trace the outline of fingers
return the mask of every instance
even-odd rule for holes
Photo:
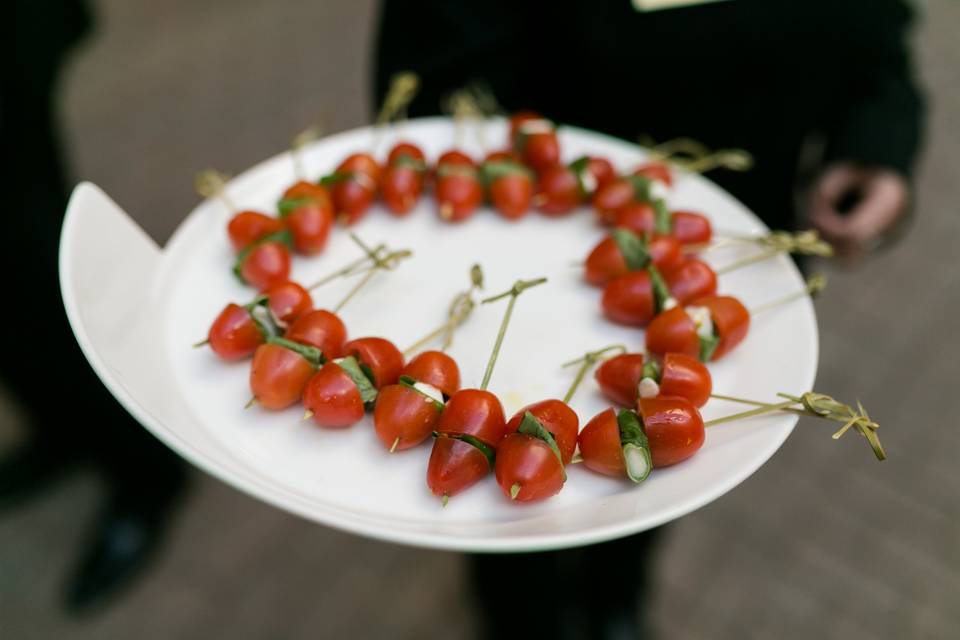
[[[852,241],[862,244],[867,244],[875,240],[893,224],[904,212],[907,206],[907,185],[903,178],[892,172],[885,172],[877,175],[869,181],[863,199],[848,217],[846,233]]]

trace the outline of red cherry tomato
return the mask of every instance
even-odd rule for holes
[[[505,426],[508,434],[517,431],[526,412],[530,412],[554,437],[561,453],[563,465],[568,465],[576,449],[579,420],[577,414],[565,403],[556,399],[550,399],[529,405],[518,411]]]
[[[524,162],[538,172],[560,161],[560,147],[557,135],[554,131],[546,133],[532,133],[523,137],[521,155]]]
[[[484,159],[485,162],[498,162],[502,161],[519,163],[523,160],[513,151],[508,149],[506,150],[501,150],[489,152]]]
[[[618,405],[631,408],[635,406],[638,396],[638,386],[643,374],[643,369],[645,360],[643,354],[635,353],[627,353],[615,356],[603,362],[596,370],[594,376],[603,395]]]
[[[699,213],[684,211],[673,211],[671,215],[672,234],[682,244],[694,244],[709,243],[712,238],[712,227],[709,219]]]
[[[313,301],[308,291],[296,282],[288,281],[270,287],[264,293],[268,298],[269,309],[275,318],[285,325],[289,325],[305,313],[313,310]]]
[[[326,359],[330,360],[344,355],[344,345],[347,335],[346,327],[340,318],[335,314],[326,310],[313,310],[302,315],[290,326],[284,337],[295,342],[312,346],[320,349]]]
[[[511,145],[516,146],[518,137],[523,123],[534,120],[539,120],[543,119],[541,115],[534,111],[527,110],[514,113],[509,120],[510,129],[509,134]]]
[[[281,231],[284,226],[282,220],[254,211],[248,211],[237,212],[230,220],[227,227],[228,236],[234,250],[238,252],[265,236]]]
[[[263,335],[257,327],[246,308],[230,302],[221,312],[210,327],[207,338],[211,348],[219,357],[228,360],[235,360],[245,358],[251,355],[264,340]]]
[[[595,472],[614,477],[626,477],[626,469],[616,411],[612,409],[606,409],[590,420],[579,434],[578,442],[582,458],[585,466]]]
[[[445,397],[450,398],[460,387],[460,373],[457,363],[448,355],[440,351],[426,351],[419,354],[409,361],[403,369],[401,375],[407,376],[415,380],[432,386],[440,390]]]
[[[336,168],[335,175],[344,177],[332,183],[331,194],[338,221],[346,225],[353,224],[362,218],[374,200],[381,175],[381,168],[374,158],[368,154],[351,154]]]
[[[695,259],[689,259],[682,264],[664,275],[664,280],[672,295],[680,305],[688,304],[691,300],[702,297],[715,295],[717,290],[717,277],[712,268],[701,260]]]
[[[439,433],[450,435],[470,435],[490,446],[495,448],[505,434],[506,426],[502,405],[497,397],[489,391],[477,389],[461,389],[452,395],[446,404],[437,427]]]
[[[267,241],[258,244],[250,248],[240,261],[239,272],[245,282],[259,290],[264,290],[272,286],[289,280],[291,265],[290,253],[286,245],[280,242]]]
[[[698,408],[703,406],[709,399],[712,392],[712,378],[706,366],[696,357],[679,353],[668,353],[663,359],[662,368],[659,384],[659,396],[678,396],[689,401]]]
[[[288,188],[283,195],[283,199],[290,199],[311,198],[317,200],[329,200],[330,196],[329,191],[321,185],[304,180],[299,180]]]
[[[619,210],[635,200],[635,189],[633,183],[624,178],[616,178],[609,181],[597,190],[592,199],[592,205],[595,209],[598,222],[603,225],[608,226],[616,223]]]
[[[343,345],[343,354],[355,356],[361,366],[367,367],[373,376],[372,383],[377,389],[396,383],[404,366],[404,356],[396,346],[388,340],[378,337],[364,337],[351,340]]]
[[[716,335],[719,337],[719,342],[710,360],[716,360],[735,348],[746,336],[749,330],[750,322],[750,315],[748,310],[735,298],[728,296],[713,296],[696,300],[690,304],[709,308]]]
[[[596,246],[588,256],[585,265],[585,280],[595,286],[603,286],[613,279],[622,275],[629,271],[626,261],[617,242],[612,236],[608,236]],[[648,250],[653,264],[662,272],[667,272],[676,268],[684,259],[681,247],[675,239],[669,236],[657,236],[647,243]]]
[[[696,324],[682,306],[676,306],[657,315],[647,327],[645,337],[647,351],[661,357],[668,353],[681,353],[694,358],[698,357],[700,352],[700,342],[697,332]]]
[[[659,468],[678,463],[690,457],[700,449],[705,439],[704,423],[696,407],[684,398],[659,396],[655,398],[643,398],[638,401],[638,412],[642,418],[643,427],[648,439],[654,468]]]
[[[590,156],[585,170],[592,175],[596,184],[595,190],[601,188],[616,178],[616,172],[610,161],[605,158],[597,156]]]
[[[441,436],[435,439],[428,465],[427,484],[433,494],[445,498],[454,496],[467,489],[483,478],[491,469],[489,460],[478,448],[466,442],[450,437]]]
[[[444,152],[438,159],[436,165],[438,168],[444,165],[452,165],[459,166],[476,167],[476,164],[472,158],[464,152],[454,149]]]
[[[616,323],[630,326],[643,327],[650,323],[656,310],[653,289],[649,274],[646,270],[641,270],[627,273],[612,280],[604,287],[601,304],[604,315],[610,320]]]
[[[533,180],[525,173],[519,171],[513,174],[497,177],[490,183],[489,188],[490,199],[493,206],[504,217],[511,220],[519,219],[529,210],[534,190]]]
[[[398,215],[402,215],[408,213],[419,199],[423,188],[423,180],[426,169],[424,154],[420,148],[410,143],[399,143],[389,152],[388,165],[384,170],[380,182],[380,190],[384,202],[391,212]]]
[[[652,205],[646,202],[630,202],[615,212],[615,226],[629,229],[640,235],[645,234],[653,234],[655,229],[655,211]]]
[[[461,165],[451,165],[447,164],[438,169],[438,173],[435,190],[435,195],[438,205],[438,211],[441,218],[446,221],[455,222],[463,221],[472,215],[483,200],[483,191],[475,169]]]
[[[313,419],[319,425],[330,428],[344,428],[357,423],[363,418],[365,411],[359,389],[350,376],[336,363],[328,362],[311,377],[303,390],[303,403],[306,409],[313,412]]]
[[[496,479],[506,497],[519,502],[529,502],[543,500],[556,494],[562,489],[564,482],[564,466],[547,443],[533,436],[519,433],[511,433],[503,439],[498,449],[495,467]]]
[[[330,230],[333,225],[333,209],[329,199],[312,201],[297,207],[284,217],[291,234],[295,251],[303,255],[315,255],[323,251],[326,245]]]
[[[388,155],[387,165],[394,165],[404,157],[414,161],[425,162],[425,155],[421,148],[413,143],[405,142],[398,142],[391,150]]]
[[[441,412],[436,405],[421,393],[404,385],[395,384],[383,387],[380,391],[374,412],[374,423],[376,434],[385,447],[391,451],[402,451],[416,446],[426,440],[437,426]]]
[[[305,386],[315,370],[311,363],[298,353],[279,345],[268,343],[259,346],[255,351],[250,374],[250,388],[254,397],[261,406],[267,409],[278,410],[292,405],[300,399]]]
[[[555,164],[543,169],[539,174],[537,190],[535,201],[540,211],[551,216],[558,216],[568,213],[583,202],[583,196],[579,180],[574,171],[568,166],[560,164]]]
[[[634,171],[634,175],[645,177],[658,181],[669,187],[673,185],[673,177],[669,165],[662,162],[651,161],[641,165]]]

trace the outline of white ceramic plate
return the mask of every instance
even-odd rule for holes
[[[568,482],[561,494],[541,504],[517,505],[504,499],[491,476],[443,507],[424,484],[429,445],[391,456],[374,437],[370,418],[346,431],[327,431],[301,419],[300,407],[277,413],[243,408],[249,397],[248,363],[224,364],[209,351],[192,349],[226,301],[246,301],[252,294],[231,275],[232,255],[224,231],[230,213],[219,202],[204,202],[193,211],[162,251],[94,185],[80,184],[72,197],[62,236],[60,264],[64,303],[80,344],[104,383],[143,425],[194,464],[234,486],[279,507],[327,525],[379,539],[434,548],[475,551],[525,551],[581,545],[634,533],[677,518],[719,497],[753,473],[786,439],[797,419],[789,415],[768,416],[709,429],[705,445],[695,457],[672,468],[657,471],[641,486],[595,475],[580,465],[570,468]],[[603,235],[586,209],[559,220],[533,213],[514,223],[482,208],[466,224],[441,224],[429,196],[405,220],[392,217],[377,205],[355,229],[367,242],[412,248],[415,256],[392,274],[378,276],[342,313],[352,337],[382,335],[404,347],[443,320],[450,298],[466,286],[470,264],[483,264],[489,294],[507,289],[515,279],[547,276],[550,282],[523,295],[519,301],[491,385],[510,415],[526,403],[562,395],[574,372],[559,365],[587,351],[617,342],[642,351],[643,332],[606,323],[599,312],[600,291],[583,284],[573,262],[581,260]],[[803,392],[813,385],[818,352],[814,307],[805,299],[756,318],[741,348],[711,367],[716,391],[761,399],[772,398],[777,391]],[[718,229],[755,233],[765,228],[745,207],[704,178],[680,175],[670,205],[707,212]],[[803,287],[800,275],[787,258],[778,258],[720,278],[722,292],[738,295],[749,307]],[[451,352],[461,366],[464,386],[478,385],[505,306],[501,303],[480,307],[458,333]],[[292,159],[285,153],[262,163],[230,182],[229,195],[239,206],[271,211],[284,188],[294,180]],[[584,130],[562,128],[559,135],[566,161],[588,152],[609,157],[618,169],[627,170],[644,156],[637,146]],[[330,172],[347,153],[369,149],[373,134],[368,127],[329,137],[307,148],[304,159],[310,177]],[[295,258],[293,277],[306,284],[359,255],[343,230],[336,231],[326,252],[318,258]],[[415,120],[403,125],[402,136],[420,144],[431,159],[453,145],[453,127],[447,119]],[[589,377],[572,403],[583,423],[608,406]],[[335,283],[315,293],[317,306],[333,305],[351,283]],[[727,263],[750,249],[730,249],[708,254],[715,266]],[[733,405],[712,401],[703,412],[707,419],[739,410]],[[505,141],[503,121],[486,125],[486,140]],[[479,154],[472,138],[462,145]]]

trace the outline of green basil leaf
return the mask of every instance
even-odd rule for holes
[[[662,375],[662,367],[656,360],[650,359],[645,361],[642,370],[642,374],[641,379],[645,378],[649,378],[659,383]]]
[[[310,204],[314,202],[316,198],[310,197],[301,197],[299,198],[284,198],[280,200],[277,205],[279,217],[283,218],[290,214],[294,210],[302,206]]]
[[[578,174],[586,170],[590,160],[590,156],[581,156],[567,166],[575,173]]]
[[[706,363],[710,361],[719,344],[720,338],[715,333],[707,337],[699,336],[699,343],[700,347],[699,358],[702,362]]]
[[[538,438],[547,444],[561,462],[561,467],[563,464],[562,456],[554,437],[537,419],[533,414],[528,411],[525,412],[517,431],[523,434]],[[564,478],[566,476],[564,471]]]
[[[281,346],[297,353],[309,362],[314,368],[318,367],[326,362],[325,357],[320,349],[312,346],[299,343],[277,336],[269,336],[265,342]]]
[[[254,324],[263,337],[265,339],[282,335],[283,332],[276,317],[274,316],[269,307],[269,298],[264,295],[260,295],[244,307],[250,315]]]
[[[633,186],[635,199],[640,202],[649,202],[651,199],[651,190],[652,180],[644,176],[631,175],[625,177]]]
[[[371,380],[364,372],[357,360],[354,356],[349,356],[337,362],[338,366],[351,378],[359,390],[362,401],[366,407],[375,402],[378,393]]]
[[[617,417],[626,470],[629,478],[636,483],[640,483],[648,477],[652,467],[652,456],[650,451],[649,442],[643,430],[642,422],[637,414],[630,410],[621,410]],[[638,468],[638,456],[640,464]]]
[[[427,400],[431,402],[438,411],[442,411],[444,407],[444,403],[438,401],[434,398],[425,393],[416,387],[417,381],[410,376],[402,375],[399,379],[399,384],[412,390],[420,394]]]
[[[466,434],[449,434],[434,432],[434,437],[441,438],[445,437],[462,441],[475,447],[485,456],[491,469],[495,467],[495,449],[474,436]]]
[[[630,230],[625,228],[615,228],[611,234],[622,254],[629,270],[634,271],[644,269],[650,262],[650,255],[645,240]]]
[[[352,178],[354,172],[346,172],[338,173],[334,173],[323,177],[317,182],[324,187],[346,181]]]
[[[655,307],[656,314],[662,312],[667,299],[670,298],[670,292],[658,269],[651,263],[647,268],[650,277],[654,295]]]
[[[524,176],[531,180],[533,179],[533,173],[525,166],[519,163],[507,160],[499,160],[497,161],[486,162],[480,167],[481,177],[484,184],[489,184],[499,178],[516,175]]]
[[[241,268],[244,261],[251,252],[259,245],[269,242],[279,242],[291,249],[293,241],[291,233],[287,228],[279,231],[266,235],[245,247],[238,253],[232,270],[234,274],[243,284],[247,284],[242,274]]]
[[[441,177],[456,176],[477,177],[477,171],[475,167],[469,165],[457,164],[442,164],[437,167],[436,172],[436,176]]]
[[[672,229],[672,218],[666,203],[662,198],[657,198],[652,204],[655,213],[654,218],[654,228],[655,232],[661,235],[667,235],[671,233]]]

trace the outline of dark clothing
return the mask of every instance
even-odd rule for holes
[[[0,383],[9,388],[26,411],[32,436],[47,446],[93,462],[106,474],[111,488],[130,501],[149,501],[154,495],[166,495],[182,482],[183,469],[178,457],[138,425],[102,385],[84,357],[67,322],[60,294],[58,274],[58,239],[67,201],[67,183],[62,159],[55,108],[58,73],[65,55],[87,30],[90,20],[81,2],[36,2],[24,0],[16,2],[15,58],[6,65],[0,114],[0,130],[4,144],[5,166],[15,169],[4,174],[4,193],[9,202],[5,223],[8,241],[0,255],[0,268],[4,274],[8,308],[0,317],[4,339],[3,356],[0,360]]]
[[[909,175],[918,148],[922,126],[922,99],[913,80],[905,37],[913,12],[897,0],[802,0],[794,1],[734,0],[648,13],[637,13],[628,0],[550,3],[479,0],[448,2],[443,0],[387,1],[383,5],[376,58],[375,91],[379,103],[394,72],[409,69],[422,75],[422,90],[408,111],[413,116],[439,113],[440,97],[476,78],[487,82],[507,112],[530,108],[556,121],[602,131],[631,141],[646,133],[658,141],[683,136],[694,137],[712,147],[741,147],[755,154],[756,166],[750,173],[715,172],[711,177],[742,200],[773,227],[789,227],[793,221],[793,193],[801,147],[812,133],[823,134],[827,156],[891,167]]]
[[[746,173],[716,171],[711,177],[737,197],[774,228],[791,228],[797,223],[794,202],[802,149],[812,135],[822,138],[824,152],[820,162],[838,159],[891,167],[909,176],[922,133],[922,99],[912,78],[905,36],[913,14],[904,3],[893,0],[799,0],[795,1],[735,0],[649,13],[636,13],[628,0],[541,3],[500,0],[386,0],[383,5],[375,62],[375,95],[379,105],[395,72],[412,69],[422,77],[422,90],[408,110],[412,117],[439,113],[442,97],[476,79],[487,83],[507,113],[529,108],[551,119],[633,140],[645,133],[657,141],[689,136],[713,148],[740,147],[754,154],[756,168]],[[473,581],[490,637],[608,637],[600,627],[644,601],[654,532],[582,549],[513,556],[471,556]],[[509,576],[522,576],[523,594],[535,594],[538,615],[522,617]]]

